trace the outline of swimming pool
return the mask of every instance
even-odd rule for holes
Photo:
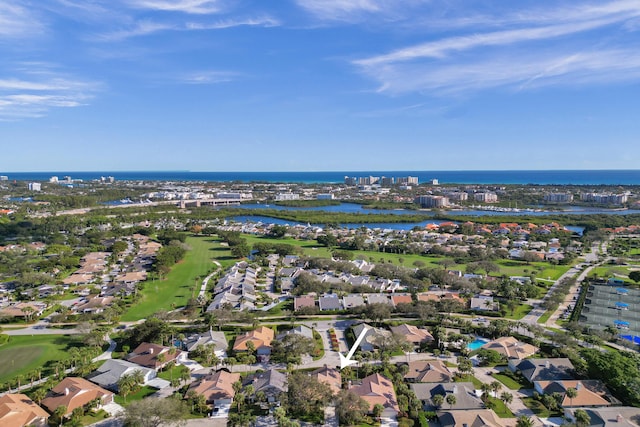
[[[467,348],[472,351],[478,350],[480,348],[489,341],[485,339],[480,338],[476,338],[476,339],[467,345]]]

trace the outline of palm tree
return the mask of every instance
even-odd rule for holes
[[[581,427],[585,427],[590,425],[591,421],[591,419],[589,415],[585,410],[581,409],[577,409],[574,413],[574,417],[576,421],[576,426]]]
[[[529,416],[523,415],[519,417],[518,416],[516,423],[516,427],[533,427],[534,423],[532,419]]]
[[[32,395],[35,400],[37,401],[38,405],[40,405],[42,400],[45,398],[47,393],[45,388],[40,387],[34,391]]]
[[[577,397],[578,392],[576,388],[572,387],[571,387],[566,390],[566,398],[567,396],[570,400],[570,405],[573,406],[572,403],[573,398]]]
[[[435,394],[432,398],[432,402],[435,407],[439,408],[443,405],[444,401],[445,400],[443,395],[439,394]]]
[[[507,392],[503,392],[502,394],[501,392],[500,398],[504,403],[508,405],[509,404],[513,401],[513,396],[511,393]]]
[[[445,399],[447,403],[448,404],[449,404],[450,408],[450,410],[452,406],[456,404],[457,400],[456,396],[453,394],[448,394]]]
[[[59,421],[59,425],[62,426],[64,419],[68,409],[65,405],[60,405],[55,409],[54,414],[58,419]]]

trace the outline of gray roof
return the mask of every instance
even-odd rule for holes
[[[362,306],[366,305],[365,304],[363,297],[359,295],[348,295],[350,296],[345,296],[343,299],[344,307],[347,308]]]
[[[573,416],[576,410],[583,409],[590,417],[590,422],[589,426],[608,427],[634,427],[638,425],[638,421],[640,418],[640,408],[632,407],[620,407],[584,408],[570,408],[565,411]]]
[[[187,350],[190,351],[201,345],[214,345],[215,351],[225,351],[228,347],[228,343],[224,332],[210,330],[206,332],[201,334],[196,334],[188,337],[185,344]]]
[[[281,373],[275,369],[271,369],[269,370],[255,375],[250,384],[253,384],[255,392],[271,390],[271,391],[286,392],[288,391],[287,378],[285,374]]]
[[[338,310],[342,309],[342,306],[340,298],[336,297],[320,297],[319,300],[319,306],[320,310]]]
[[[475,393],[475,389],[473,383],[467,382],[463,382],[449,383],[414,383],[409,386],[414,392],[417,398],[424,402],[426,406],[433,407],[431,399],[437,394],[445,396],[452,394],[456,397],[456,403],[453,405],[445,404],[447,409],[458,410],[480,409],[484,408],[483,402]]]
[[[521,372],[524,377],[530,382],[539,381],[564,380],[573,379],[573,375],[574,367],[568,358],[542,358],[540,359],[525,359],[516,365],[516,370]]]
[[[123,375],[132,373],[137,370],[142,371],[145,378],[151,378],[155,377],[155,371],[152,369],[144,367],[134,363],[118,359],[108,359],[102,366],[92,373],[88,378],[90,381],[103,387],[110,390],[117,391],[117,382]]]
[[[390,299],[387,295],[381,294],[368,294],[367,299],[369,304],[378,303],[391,304],[391,300]]]

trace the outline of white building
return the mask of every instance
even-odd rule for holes
[[[41,184],[36,182],[33,182],[28,184],[29,191],[41,191]]]

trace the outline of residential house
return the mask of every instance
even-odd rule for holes
[[[508,362],[508,368],[514,372],[520,372],[525,379],[532,383],[536,381],[568,380],[573,379],[574,367],[568,358],[542,358],[540,359],[527,359],[523,360],[513,359]]]
[[[139,365],[156,370],[160,369],[173,360],[177,365],[187,357],[185,353],[172,347],[172,348],[151,343],[142,343],[127,356],[126,360]]]
[[[96,385],[91,382],[79,377],[68,377],[64,379],[50,391],[48,397],[42,400],[42,405],[52,413],[60,406],[65,406],[67,409],[65,416],[69,415],[77,408],[83,407],[94,400],[98,400],[102,406],[113,402],[114,393]]]
[[[407,382],[416,383],[437,383],[452,382],[454,375],[443,362],[436,360],[426,360],[424,361],[413,361],[408,363],[408,371],[404,377]]]
[[[433,342],[434,338],[429,331],[423,328],[419,328],[415,326],[406,324],[396,326],[392,326],[390,329],[393,334],[397,334],[403,336],[409,342],[416,345]]]
[[[0,425],[4,427],[23,427],[27,426],[42,427],[46,427],[49,414],[39,406],[34,403],[29,397],[23,394],[6,394],[0,397]]]
[[[369,403],[371,412],[376,404],[382,405],[384,409],[382,413],[382,417],[396,418],[399,408],[397,399],[393,385],[391,381],[380,374],[376,373],[364,378],[359,385],[355,385],[351,386],[350,390]]]
[[[342,380],[341,375],[339,370],[335,368],[330,368],[325,364],[324,367],[314,370],[309,375],[313,377],[321,383],[327,384],[330,388],[333,393],[336,394],[341,390],[342,384]]]
[[[220,358],[226,357],[226,351],[228,347],[228,343],[224,332],[218,331],[214,331],[210,328],[207,332],[204,333],[191,335],[187,337],[183,345],[187,351],[191,351],[202,345],[210,345],[214,346],[216,356]]]
[[[324,296],[319,298],[319,307],[321,311],[337,310],[341,310],[343,307],[340,298],[336,295],[332,295],[328,296]]]
[[[409,304],[409,305],[413,303],[412,296],[409,294],[395,294],[390,297],[391,301],[391,304],[395,307],[396,307],[400,304]]]
[[[496,415],[494,411],[489,409],[477,409],[462,411],[458,410],[446,411],[439,411],[437,414],[441,427],[504,427],[505,425],[500,418]]]
[[[365,305],[364,298],[360,295],[348,295],[343,297],[343,305],[345,309],[348,309],[363,306]]]
[[[387,304],[391,305],[391,301],[387,295],[379,294],[368,294],[367,296],[367,300],[368,304],[374,304],[376,303]]]
[[[609,406],[618,403],[616,399],[612,397],[606,386],[600,380],[559,380],[555,381],[534,381],[534,389],[540,394],[547,394],[560,393],[563,397],[561,404],[562,408],[575,407],[594,407]],[[567,397],[567,389],[574,388],[577,394],[574,398]]]
[[[278,404],[281,399],[281,395],[288,392],[287,378],[286,375],[278,371],[274,367],[268,370],[248,377],[242,385],[246,386],[250,384],[254,386],[254,393],[263,392],[265,395],[269,404]]]
[[[438,408],[433,402],[433,397],[438,394],[444,397],[451,395],[455,396],[456,400],[453,405],[446,404],[449,410],[467,410],[480,409],[484,408],[484,404],[480,398],[476,393],[473,383],[467,382],[449,382],[445,383],[414,383],[410,384],[410,388],[415,394],[417,398],[423,402],[425,410],[434,410]]]
[[[82,299],[78,305],[74,306],[74,311],[78,313],[92,313],[97,314],[102,312],[113,303],[114,297],[112,296],[95,296]]]
[[[378,347],[381,340],[385,340],[391,336],[391,332],[389,331],[378,328],[375,328],[365,323],[361,323],[352,327],[352,330],[356,338],[360,336],[365,327],[367,331],[361,342],[359,347],[361,351],[372,351]]]
[[[8,306],[0,310],[0,317],[34,318],[40,316],[46,308],[48,306],[44,303],[40,302],[20,302]]]
[[[214,406],[214,413],[219,415],[228,413],[235,395],[233,384],[240,380],[240,373],[231,373],[225,370],[219,370],[209,374],[194,382],[189,386],[189,390],[205,397],[207,404]]]
[[[513,337],[500,337],[485,344],[481,348],[489,350],[493,350],[499,353],[509,359],[524,359],[533,355],[538,351],[538,348],[530,344],[521,342]]]
[[[250,342],[253,344],[253,348],[257,351],[257,356],[263,356],[271,354],[271,344],[275,337],[275,332],[271,329],[263,326],[255,330],[237,336],[234,343],[233,350],[236,351],[249,351],[248,343]]]
[[[616,407],[589,408],[565,408],[564,413],[565,417],[570,421],[575,422],[575,412],[579,409],[583,410],[590,416],[590,422],[587,427],[636,427],[640,424],[638,421],[640,418],[640,408],[634,407],[624,407],[620,406]]]
[[[470,305],[470,310],[483,311],[492,311],[496,309],[496,304],[492,296],[487,296],[482,295],[476,296],[471,298]]]
[[[157,376],[155,369],[144,367],[134,363],[119,359],[108,359],[96,370],[89,375],[87,379],[96,384],[106,389],[116,392],[118,392],[118,382],[123,376],[132,374],[136,371],[142,372],[143,382],[145,385]]]
[[[301,296],[299,297],[295,297],[294,300],[294,311],[297,311],[305,307],[316,307],[315,298],[311,296]]]

